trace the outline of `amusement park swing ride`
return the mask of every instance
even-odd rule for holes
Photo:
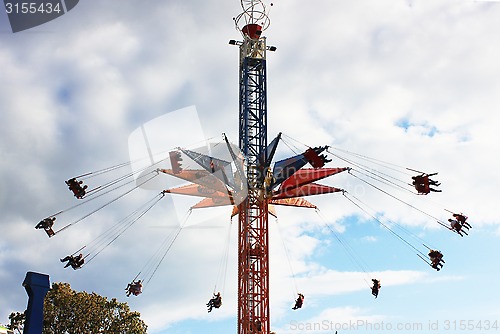
[[[138,171],[122,172],[130,167],[131,161],[71,178],[65,182],[78,204],[49,216],[38,223],[35,228],[44,230],[50,238],[75,225],[158,177],[173,177],[185,183],[181,186],[165,189],[107,230],[90,243],[60,260],[75,270],[85,266],[123,234],[166,196],[184,195],[203,198],[189,210],[223,206],[232,207],[231,217],[238,216],[238,251],[237,318],[239,334],[256,333],[271,334],[269,290],[269,215],[277,217],[275,206],[303,207],[318,211],[317,207],[305,197],[337,193],[386,229],[410,249],[423,261],[438,271],[444,266],[443,255],[436,247],[432,247],[398,223],[382,219],[360,198],[343,189],[316,182],[341,173],[346,174],[365,185],[421,213],[445,228],[461,236],[467,235],[470,226],[464,214],[449,210],[448,220],[436,217],[418,208],[400,196],[401,193],[424,197],[432,192],[440,192],[439,183],[433,179],[437,173],[429,174],[330,146],[308,147],[281,133],[268,143],[267,134],[267,88],[266,69],[268,52],[276,51],[276,47],[267,45],[266,37],[261,34],[270,26],[269,12],[261,0],[241,0],[242,13],[233,19],[237,29],[241,32],[242,41],[231,40],[229,44],[239,47],[239,146],[231,144],[226,136],[216,145],[219,149],[204,150],[183,148],[167,148],[162,158]],[[181,231],[181,226],[166,239],[157,251],[127,287],[127,296],[138,296],[154,275]],[[59,216],[87,203],[94,203],[94,208],[83,216],[63,226],[59,226]],[[295,153],[290,157],[274,162],[279,143],[285,143]],[[209,312],[222,306],[222,296],[216,292],[207,305]],[[380,279],[371,277],[367,282],[376,299],[381,286]],[[120,176],[99,185],[92,185],[93,177],[120,174]],[[325,223],[336,239],[348,249],[347,243],[337,231]],[[293,310],[303,307],[304,296],[299,292]],[[342,167],[325,167],[333,161],[346,165]]]

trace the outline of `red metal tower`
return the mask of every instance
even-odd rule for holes
[[[345,168],[322,168],[327,161],[325,155],[320,155],[327,147],[310,148],[301,154],[277,162],[271,167],[273,156],[281,137],[280,133],[268,146],[267,139],[267,106],[266,55],[267,51],[276,51],[275,47],[266,45],[266,38],[261,34],[270,24],[265,5],[259,0],[240,0],[244,11],[234,19],[237,29],[242,33],[243,41],[230,40],[230,44],[239,46],[239,154],[235,153],[226,138],[228,149],[237,168],[237,174],[231,171],[230,162],[218,159],[214,157],[180,148],[180,151],[201,166],[204,170],[183,170],[176,160],[180,153],[171,152],[172,170],[161,170],[166,173],[197,184],[168,190],[165,192],[207,197],[192,208],[198,208],[225,205],[234,205],[233,216],[238,213],[238,334],[270,334],[269,270],[269,250],[268,217],[274,205],[317,208],[301,197],[312,195],[331,193],[341,191],[336,188],[312,182],[346,170]],[[314,168],[302,168],[308,163]]]
[[[267,143],[266,50],[267,52],[266,39],[261,34],[270,23],[264,5],[261,1],[241,1],[243,13],[235,18],[236,27],[242,32],[243,42],[230,42],[239,45],[240,50],[239,115],[239,146],[246,159],[247,196],[238,206],[238,319],[238,334],[255,333],[270,333],[269,278],[268,225],[268,199],[264,182],[266,170],[265,152]],[[244,21],[244,27],[238,27]]]

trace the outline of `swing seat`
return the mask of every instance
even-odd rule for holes
[[[55,233],[52,228],[48,227],[50,228],[46,228],[44,229],[47,234],[49,238],[55,235]]]

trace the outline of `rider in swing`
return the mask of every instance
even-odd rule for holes
[[[135,296],[137,296],[142,293],[142,286],[143,288],[142,281],[140,280],[136,281],[134,280],[133,282],[128,284],[126,289],[125,289],[127,292],[126,296],[128,297],[132,294]]]
[[[219,291],[216,295],[214,292],[214,295],[209,301],[206,305],[208,308],[208,310],[209,314],[211,312],[213,308],[220,308],[222,304],[222,298],[220,293]]]
[[[83,198],[86,194],[86,190],[88,187],[87,185],[83,185],[83,181],[79,181],[75,178],[73,178],[66,181],[65,182],[73,193],[76,198],[79,199],[83,199]]]
[[[298,298],[296,299],[294,307],[292,309],[294,310],[299,309],[303,306],[304,298],[305,298],[303,294],[299,293],[298,294]]]
[[[67,262],[64,268],[66,268],[69,266],[70,266],[75,270],[79,269],[83,266],[84,262],[84,258],[82,253],[80,253],[80,254],[76,256],[70,255],[62,259],[59,260],[62,262]]]
[[[372,293],[372,294],[376,299],[378,296],[379,290],[381,287],[380,280],[374,279],[372,279],[373,285],[371,289]]]
[[[450,218],[450,219],[447,220],[450,222],[450,226],[451,226],[450,230],[454,231],[462,237],[463,237],[463,232],[466,236],[467,235],[469,234],[461,228],[465,227],[458,221]],[[467,229],[469,229],[468,226]]]
[[[435,250],[430,250],[428,255],[431,261],[431,267],[437,270],[438,271],[443,267],[443,263],[446,262],[441,258],[443,258],[443,254],[439,251]]]
[[[42,229],[46,232],[49,237],[51,237],[55,235],[55,233],[52,228],[56,219],[56,217],[49,217],[40,221],[35,227],[35,229]]]
[[[441,192],[441,190],[436,189],[429,187],[432,186],[436,186],[436,187],[440,185],[440,183],[434,180],[430,179],[430,176],[433,176],[438,174],[439,173],[428,174],[422,173],[421,175],[413,176],[412,179],[412,184],[415,188],[417,190],[418,194],[426,195],[430,193],[431,191],[436,192]]]
[[[453,213],[453,217],[459,222],[462,227],[468,229],[472,228],[472,227],[467,221],[468,217],[462,214],[457,214]]]

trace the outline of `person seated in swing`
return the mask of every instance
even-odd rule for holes
[[[425,174],[425,175],[427,178],[429,185],[440,186],[440,183],[437,181],[430,179],[430,176],[433,176],[438,174],[437,171],[436,173],[430,174]]]
[[[468,217],[462,214],[457,214],[453,213],[453,216],[462,226],[468,229],[473,227],[467,222]]]
[[[83,266],[84,262],[84,258],[82,254],[80,253],[76,258],[75,256],[74,265],[73,263],[72,267],[74,270],[79,269]]]
[[[52,228],[56,219],[56,217],[48,217],[39,222],[35,227],[35,229],[44,229],[44,230],[50,238],[51,237],[55,235],[55,233]]]
[[[82,253],[76,256],[70,255],[69,255],[62,259],[59,260],[62,262],[67,262],[64,268],[66,268],[69,266],[71,266],[74,270],[79,269],[81,268],[84,263],[84,258]]]
[[[128,291],[127,292],[126,296],[129,297],[131,293],[132,294],[135,296],[137,296],[142,293],[142,286],[143,288],[142,281],[140,280],[136,281],[134,280],[133,282],[128,284],[126,289],[124,289]]]
[[[332,160],[333,159],[328,159],[326,155],[325,154],[321,154],[320,157],[324,162],[325,164],[331,162]]]
[[[372,279],[373,285],[371,289],[372,293],[372,294],[376,299],[378,296],[379,290],[381,287],[380,280],[374,279]]]
[[[442,192],[442,190],[440,190],[429,187],[429,189],[428,187],[429,191],[436,192]]]
[[[56,217],[49,217],[40,221],[35,227],[35,229],[45,229],[43,230],[51,229],[54,224],[54,222],[56,219]]]
[[[463,237],[463,233],[466,235],[468,235],[468,233],[462,230],[462,224],[461,224],[456,220],[450,218],[450,219],[447,220],[450,222],[451,227],[450,229],[456,232],[462,237]]]
[[[143,288],[142,282],[141,280],[137,280],[139,281],[133,283],[130,290],[134,296],[137,296],[142,293],[142,286]]]
[[[437,270],[438,271],[443,267],[443,263],[445,263],[443,259],[443,255],[440,251],[434,250],[430,250],[428,255],[431,261],[431,267]]]
[[[418,194],[425,195],[429,193],[430,192],[429,187],[422,183],[413,183],[413,186],[414,184],[416,191],[417,189]]]
[[[220,293],[219,291],[216,295],[214,292],[214,295],[209,301],[206,305],[208,308],[208,310],[209,314],[211,312],[213,308],[220,308],[222,304],[222,298]]]
[[[326,155],[324,154],[319,154],[322,152],[329,147],[327,146],[323,147],[308,148],[303,154],[303,156],[315,169],[319,168],[322,168],[325,164],[332,161],[332,160],[328,159]]]
[[[431,191],[436,192],[441,192],[441,190],[435,189],[430,187],[431,185],[435,186],[439,186],[441,184],[436,181],[429,178],[431,176],[437,175],[439,173],[428,174],[422,173],[421,175],[413,176],[412,179],[412,183],[419,194],[429,194]]]
[[[66,181],[65,182],[73,193],[76,198],[81,199],[86,195],[86,189],[88,188],[87,184],[82,186],[83,182],[84,181],[77,181],[75,177]]]
[[[76,196],[78,199],[82,199],[86,194],[86,189],[89,187],[86,185],[85,184],[82,188],[81,186],[78,192],[78,195]]]
[[[304,298],[305,298],[303,294],[299,293],[298,294],[298,298],[296,299],[294,307],[292,309],[294,310],[299,309],[303,306]]]

